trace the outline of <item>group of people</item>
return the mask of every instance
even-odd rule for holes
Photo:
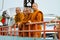
[[[14,19],[15,21],[16,26],[19,28],[19,31],[23,30],[23,24],[24,26],[24,30],[29,30],[29,26],[24,24],[26,24],[26,23],[39,22],[43,22],[43,14],[38,8],[38,4],[37,3],[33,3],[32,8],[26,7],[24,9],[22,13],[21,10],[19,7],[16,7],[16,14]],[[0,21],[4,24],[2,25],[5,26],[7,25],[5,21],[6,21],[7,18],[9,21],[9,17],[10,18],[8,14],[7,15],[5,10],[2,15],[2,20]],[[39,23],[39,26],[38,24],[36,28],[36,25],[30,25],[30,30],[42,30],[42,27]],[[31,37],[41,37],[41,32],[30,32]],[[29,36],[29,32],[24,32],[24,37],[28,37]],[[23,36],[23,32],[19,32],[19,36]],[[58,25],[56,29],[59,30],[60,30],[60,26],[59,28],[60,25]],[[60,35],[60,32],[58,32],[58,35]],[[58,16],[57,18],[59,18]],[[52,21],[53,21],[53,20],[52,19]],[[59,37],[60,39],[60,36]]]
[[[43,20],[43,14],[38,8],[38,7],[37,3],[33,3],[32,8],[26,7],[24,9],[22,13],[21,10],[18,6],[16,9],[16,14],[14,20],[15,18],[15,22],[18,26],[20,31],[23,30],[23,23],[24,25],[24,30],[28,30],[28,26],[24,24],[27,24],[25,23],[38,22],[42,22]],[[30,33],[31,37],[41,37],[41,32],[32,32]],[[34,25],[30,25],[30,30],[36,30],[36,26]],[[42,29],[41,25],[37,25],[37,30],[42,30]],[[28,33],[30,32],[24,32],[24,37],[28,37]],[[19,36],[23,36],[23,33],[21,32],[19,32]],[[33,9],[33,12],[32,10]]]

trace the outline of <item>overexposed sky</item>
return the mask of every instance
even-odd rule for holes
[[[39,10],[40,10],[45,14],[43,15],[50,14],[54,14],[60,16],[60,0],[36,0],[34,1],[38,4]],[[4,10],[11,8],[18,7],[24,8],[23,7],[23,0],[4,0],[3,11]],[[0,0],[0,10],[3,8],[2,7],[2,2],[3,0]],[[0,16],[1,14],[1,10],[0,12]]]

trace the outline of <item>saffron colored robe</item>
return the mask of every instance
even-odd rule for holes
[[[24,24],[24,31],[25,30],[29,30],[29,26],[27,25],[25,25],[27,23],[29,23],[27,22],[31,19],[32,13],[24,15],[24,19],[22,23],[23,24]],[[29,37],[29,32],[24,32],[24,37]]]
[[[42,22],[43,20],[43,13],[42,12],[37,10],[38,11],[33,12],[31,19],[32,22]],[[30,29],[35,30],[42,30],[42,26],[41,25],[37,25],[37,28],[36,25],[32,25],[32,28]],[[41,37],[41,32],[33,32],[32,35],[34,37]]]
[[[22,25],[21,24],[24,18],[24,17],[23,13],[18,13],[20,14],[16,14],[15,17],[15,22],[17,26],[19,29],[19,31],[23,30],[22,27]],[[19,32],[19,36],[22,36],[22,32]],[[19,23],[19,27],[18,25]]]

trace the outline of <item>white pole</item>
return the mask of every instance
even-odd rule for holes
[[[2,9],[3,11],[4,4],[4,0],[2,2]]]

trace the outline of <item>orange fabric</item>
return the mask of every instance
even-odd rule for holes
[[[20,14],[16,14],[15,17],[15,23],[18,23],[23,21],[24,17],[23,13],[18,13]]]
[[[21,24],[19,30],[23,30],[23,24],[24,26],[24,30],[29,30],[28,27],[29,26],[24,24],[26,23],[30,20],[31,16],[31,14],[27,15],[29,14],[24,15],[23,13],[24,17],[24,18],[21,22]],[[29,32],[19,32],[19,36],[24,37],[28,37],[28,34]],[[24,35],[22,34],[24,33]]]
[[[41,12],[37,10],[37,11],[36,11],[32,14],[31,20],[32,22],[42,22],[43,21],[42,19],[43,19],[43,15],[42,15],[42,12]],[[32,30],[42,30],[42,28],[41,25],[37,25],[37,27],[36,27],[36,25],[32,25]],[[34,32],[32,33],[33,35],[32,35],[33,37],[41,37],[41,32]],[[36,28],[37,28],[37,29]]]
[[[16,24],[19,29],[19,31],[23,30],[22,27],[22,25],[20,25],[22,22],[24,18],[24,14],[22,13],[18,13],[20,14],[16,14],[15,17],[15,22]],[[19,32],[19,36],[22,36],[22,32]],[[18,27],[18,25],[19,25],[19,26]]]
[[[28,14],[24,15],[24,19],[23,19],[22,23],[26,23],[27,22],[31,19],[32,14],[31,12],[28,16]]]
[[[23,24],[28,23],[28,22],[31,18],[32,12],[31,14],[27,15],[29,14],[24,15],[24,19],[22,23]],[[29,32],[24,32],[24,37],[28,37],[29,36]],[[28,25],[24,25],[24,30],[29,30],[29,29]]]

